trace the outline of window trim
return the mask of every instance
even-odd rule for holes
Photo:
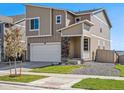
[[[81,17],[76,17],[75,20],[75,23],[77,23],[79,22],[76,22],[76,19],[80,19],[81,22]]]
[[[37,32],[40,28],[40,17],[35,17],[33,18],[29,18],[29,31],[36,31]],[[38,19],[39,23],[38,26],[39,24],[39,28],[37,29],[31,29],[31,20],[34,19]]]
[[[88,47],[87,45],[88,50],[85,50],[85,48],[82,50],[86,51],[90,51],[90,38],[85,38],[83,39],[87,39],[88,43],[87,41]],[[84,45],[85,45],[85,44],[84,43]]]
[[[56,24],[61,24],[62,19],[62,15],[56,15],[56,21],[55,19],[56,23]],[[57,17],[60,17],[60,22],[58,23],[57,21]]]

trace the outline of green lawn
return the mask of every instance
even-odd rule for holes
[[[35,72],[48,73],[52,73],[65,74],[70,73],[75,69],[82,67],[84,66],[80,65],[71,65],[67,66],[68,65],[64,66],[51,66],[38,68],[34,68],[31,72]]]
[[[115,68],[119,70],[120,70],[120,76],[124,77],[124,65],[117,64],[116,66],[115,64]]]
[[[124,80],[114,80],[104,79],[90,78],[86,78],[88,79],[84,79],[77,83],[72,86],[74,88],[86,89],[97,90],[124,90]]]
[[[48,77],[46,76],[33,75],[25,75],[13,77],[11,77],[7,75],[5,76],[0,76],[0,81],[4,81],[17,82],[21,82],[26,83],[34,81],[40,79]]]

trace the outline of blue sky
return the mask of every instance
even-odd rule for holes
[[[63,9],[66,9],[74,11],[84,10],[98,8],[102,8],[106,9],[111,22],[113,27],[112,26],[111,33],[111,49],[120,50],[124,50],[124,4],[104,4],[100,3],[102,4],[97,3],[92,4],[88,3],[90,4],[83,3],[77,4],[79,3],[75,4],[51,4],[47,3],[45,4],[41,3],[43,4],[37,4],[40,5],[52,7]],[[0,4],[0,15],[3,15],[7,16],[19,14],[25,13],[25,9],[24,4],[9,4],[5,3],[7,4]]]

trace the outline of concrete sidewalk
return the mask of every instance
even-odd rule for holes
[[[23,72],[23,74],[34,75],[41,75],[48,76],[50,77],[38,80],[28,83],[21,83],[13,82],[9,82],[9,84],[21,85],[32,86],[41,88],[52,89],[72,89],[71,86],[76,83],[83,79],[88,78],[93,78],[108,79],[123,80],[124,80],[124,77],[120,77],[114,76],[115,77],[111,76],[104,76],[88,75],[84,75],[68,74],[59,74],[45,73],[41,73],[27,72]],[[2,75],[4,75],[9,73],[8,71],[4,71],[7,72]],[[5,81],[1,81],[1,83],[3,82]]]
[[[120,80],[124,80],[124,77],[114,76],[105,76],[91,75],[83,75],[69,74],[58,74],[46,73],[42,73],[28,72],[23,72],[23,74],[36,75],[43,75],[52,77],[56,77],[61,78],[59,77],[64,78],[70,78],[79,79],[83,78],[81,79],[86,78],[94,78],[107,79],[111,79]]]

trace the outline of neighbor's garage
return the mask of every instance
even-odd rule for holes
[[[44,43],[46,44],[42,43],[31,43],[30,46],[30,60],[33,61],[48,62],[61,62],[61,43],[57,42],[52,43],[54,42],[50,43]]]

